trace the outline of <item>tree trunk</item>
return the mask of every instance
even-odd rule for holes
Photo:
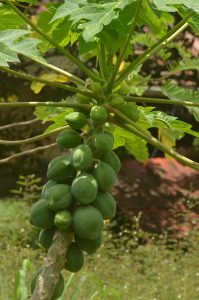
[[[48,251],[47,257],[45,261],[45,265],[42,272],[39,276],[36,285],[35,289],[30,299],[31,300],[50,300],[53,294],[56,285],[59,279],[62,270],[66,262],[66,255],[68,247],[71,242],[73,237],[73,233],[68,231],[69,232],[61,231],[56,231],[52,244]]]

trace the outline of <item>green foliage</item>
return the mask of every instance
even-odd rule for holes
[[[52,19],[51,23],[57,20],[64,17],[69,16],[69,21],[70,19],[74,25],[81,31],[82,31],[82,35],[85,41],[88,42],[93,41],[95,36],[103,30],[103,27],[108,25],[115,19],[119,17],[118,11],[122,10],[129,4],[136,0],[126,0],[112,1],[108,3],[103,3],[103,1],[100,1],[101,3],[94,1],[88,1],[84,0],[73,3],[69,0],[65,0],[65,3],[59,7]],[[85,19],[84,23],[80,22]]]
[[[27,275],[27,271],[28,272],[32,271],[32,262],[28,259],[24,259],[22,264],[22,268],[18,271],[16,272],[15,281],[14,298],[14,300],[26,300],[28,297],[28,292],[26,279]]]
[[[27,37],[26,39],[26,35],[29,35],[29,31],[25,30],[17,29],[8,29],[6,30],[0,31],[0,54],[1,52],[0,61],[0,66],[9,66],[8,63],[11,62],[17,62],[21,61],[18,58],[17,54],[20,54],[30,58],[32,58],[45,62],[44,58],[42,57],[37,48],[39,41],[35,39]]]
[[[195,91],[191,89],[187,88],[179,87],[176,83],[171,81],[167,81],[162,88],[163,93],[169,98],[172,99],[177,100],[190,101],[194,102],[199,103],[199,95],[198,91]],[[186,107],[189,112],[189,113],[193,114],[193,115],[198,122],[199,120],[199,108],[195,107],[189,107],[185,104],[184,106]],[[198,69],[198,61],[196,61],[195,64]]]
[[[192,9],[197,12],[199,12],[199,5],[196,1],[192,0],[159,0],[153,0],[153,1],[159,10],[162,10],[172,12],[178,10],[174,7],[177,5],[184,5],[191,9]]]
[[[19,176],[19,180],[17,180],[16,184],[18,185],[18,189],[14,189],[10,190],[11,193],[17,196],[20,200],[24,200],[25,201],[29,204],[38,200],[40,191],[41,191],[42,187],[40,184],[42,180],[42,178],[38,177],[35,176],[35,174],[31,174],[26,176],[22,175]]]

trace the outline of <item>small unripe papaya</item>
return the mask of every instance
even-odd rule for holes
[[[90,174],[86,173],[83,173],[76,177],[72,183],[71,189],[72,195],[74,198],[82,204],[84,205],[93,202],[95,199],[97,194],[98,188],[97,182],[94,177]]]
[[[120,171],[121,165],[120,159],[119,158],[115,152],[114,151],[111,151],[107,152],[101,153],[99,157],[100,159],[101,160],[111,166],[116,173],[116,174]]]
[[[42,196],[43,198],[47,198],[48,192],[50,187],[51,187],[57,184],[55,181],[51,180],[50,180],[43,186],[42,191]]]
[[[112,168],[106,163],[102,162],[100,162],[100,163],[96,165],[94,170],[93,174],[98,184],[98,187],[100,191],[106,192],[110,190],[114,184],[116,180],[116,174]]]
[[[92,240],[87,239],[79,237],[80,236],[75,235],[75,240],[78,245],[80,248],[82,250],[88,253],[88,254],[92,254],[96,252],[97,250],[101,245],[103,241],[103,235],[101,232],[100,234],[96,239]]]
[[[75,171],[71,164],[71,159],[70,155],[62,155],[55,157],[50,163],[48,166],[47,175],[48,179],[58,182],[63,182],[65,181],[74,174]]]
[[[84,255],[82,251],[78,245],[74,242],[72,242],[69,246],[66,257],[67,261],[66,259],[65,269],[66,269],[71,272],[77,272],[83,267],[84,261]]]
[[[90,147],[86,145],[79,145],[74,151],[72,155],[72,162],[74,167],[78,170],[85,170],[92,166],[93,160],[93,155],[92,151]]]
[[[47,201],[49,208],[56,212],[68,208],[72,202],[72,198],[71,189],[69,185],[65,184],[57,184],[49,188],[48,194],[47,197]]]
[[[91,100],[89,97],[81,94],[77,93],[77,98],[80,103],[85,104],[89,104]]]
[[[56,229],[53,227],[49,229],[44,229],[40,231],[39,238],[39,242],[42,246],[44,248],[47,250],[48,250],[52,243],[55,232]]]
[[[61,211],[57,212],[55,216],[54,223],[57,228],[61,230],[66,230],[71,226],[72,222],[72,216],[70,212],[66,210]]]
[[[87,119],[84,113],[80,112],[73,112],[69,114],[65,117],[66,122],[70,125],[71,128],[76,130],[81,129],[87,124]]]
[[[91,205],[88,205],[84,206],[79,206],[75,211],[73,217],[73,227],[75,232],[77,236],[87,239],[94,240],[99,236],[103,228],[103,220],[102,216],[99,211],[94,207]]]
[[[105,193],[99,192],[95,200],[92,204],[95,207],[99,210],[102,215],[104,220],[110,220],[115,216],[116,210],[116,202],[113,196],[109,193]]]
[[[90,116],[94,123],[99,124],[105,123],[108,117],[108,114],[106,109],[102,106],[93,106],[90,113]]]
[[[57,144],[63,148],[67,148],[67,149],[76,147],[81,143],[82,139],[81,135],[73,129],[68,128],[59,133],[59,134],[56,140]]]
[[[54,223],[54,214],[52,210],[48,207],[46,199],[40,199],[40,200],[33,204],[33,205],[30,212],[30,219],[29,217],[30,224],[31,224],[41,229],[47,229],[53,227]]]
[[[94,145],[97,150],[103,152],[111,151],[113,148],[114,140],[112,135],[108,133],[99,133],[94,135]]]
[[[101,92],[102,87],[100,83],[98,82],[92,82],[90,85],[90,87],[92,91],[97,93]]]
[[[126,103],[124,104],[118,105],[117,108],[119,111],[125,115],[130,119],[135,122],[138,121],[139,117],[139,109],[138,111],[137,107],[135,103]]]
[[[119,95],[114,97],[110,100],[110,105],[115,106],[113,107],[117,107],[119,105],[123,105],[125,103],[124,99],[120,96]]]

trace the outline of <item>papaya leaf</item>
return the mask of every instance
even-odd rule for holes
[[[123,10],[127,5],[131,3],[136,0],[123,0],[113,1],[106,3],[92,3],[89,1],[83,0],[79,0],[75,1],[65,0],[65,3],[59,7],[52,19],[51,22],[53,22],[59,19],[64,17],[69,16],[74,25],[76,25],[78,29],[83,32],[83,37],[86,42],[94,40],[95,36],[101,32],[105,26],[109,25],[114,19],[119,17],[118,11]]]
[[[199,92],[192,89],[191,89],[180,87],[174,82],[172,80],[168,80],[162,87],[162,91],[168,98],[173,100],[190,101],[199,103]],[[197,107],[189,107],[185,105],[184,105],[188,111],[192,114],[196,120],[197,121],[199,121],[199,108]]]
[[[138,23],[141,25],[148,25],[151,30],[157,37],[161,37],[166,34],[166,33],[168,29],[168,24],[169,24],[173,23],[173,19],[171,15],[167,13],[158,11],[155,8],[149,1],[143,0],[143,7],[142,14],[139,15]]]
[[[192,16],[188,21],[189,26],[194,30],[196,34],[199,34],[199,13],[194,12],[194,14]],[[185,17],[190,11],[191,10],[184,7],[180,6],[179,8],[178,6],[178,11],[182,17]]]
[[[36,58],[36,59],[41,61],[45,61],[45,60],[41,55],[38,49],[37,48],[38,44],[40,41],[36,39],[25,37],[29,34],[29,30],[15,29],[10,29],[6,30],[0,31],[0,43],[5,45],[1,47],[5,50],[5,47],[10,50],[10,54],[12,52],[14,56],[14,53],[23,55],[30,58]],[[3,50],[0,49],[0,55]],[[6,62],[10,62],[9,60]]]
[[[129,153],[135,156],[135,157],[138,161],[142,162],[146,161],[149,157],[149,154],[147,146],[147,142],[133,134],[124,129],[121,128],[117,126],[115,126],[113,131],[114,137],[119,145],[118,141],[122,142],[121,143],[120,146],[124,146]]]
[[[25,23],[22,18],[19,17],[11,8],[6,5],[2,3],[0,3],[0,30],[11,29],[11,28],[14,29],[14,28],[16,29],[21,27],[25,25]]]
[[[172,64],[170,64],[168,68],[169,68],[169,72],[174,73],[179,71],[183,71],[192,69],[199,70],[199,59],[197,58],[195,59],[191,59],[184,61],[181,60],[179,63],[176,62]]]
[[[50,118],[58,114],[62,111],[62,108],[49,106],[50,107],[42,106],[37,106],[34,111],[34,115],[40,120],[41,120],[43,124],[44,123],[48,121],[49,119]]]
[[[49,125],[47,129],[46,128],[45,133],[48,133],[56,129],[67,125],[66,121],[65,120],[66,115],[72,112],[73,110],[71,108],[67,108],[63,110],[65,111],[63,112],[62,112],[56,115],[49,118],[48,121],[50,121],[54,123],[50,125]]]
[[[199,2],[195,0],[153,0],[154,3],[158,9],[162,11],[173,12],[177,10],[176,5],[183,5],[193,10],[198,13],[199,13]]]
[[[2,66],[9,67],[8,63],[11,62],[20,62],[16,53],[8,48],[6,45],[0,42],[0,66]]]
[[[48,73],[46,74],[42,74],[39,78],[54,82],[57,82],[64,83],[68,81],[68,77],[67,77],[63,75],[52,73]],[[40,93],[44,86],[46,86],[46,84],[44,83],[36,82],[32,82],[31,87],[31,88],[34,92],[36,94]]]
[[[53,14],[56,9],[57,5],[51,5],[46,5],[47,11],[42,12],[38,15],[37,20],[37,24],[39,28],[40,28],[57,43],[61,46],[65,46],[74,38],[74,34],[70,31],[71,25],[71,23],[68,18],[59,19],[52,24],[50,24],[50,20],[52,19]],[[42,52],[46,52],[48,49],[52,48],[52,45],[47,41],[39,35],[36,37],[41,40],[41,44],[39,46]]]

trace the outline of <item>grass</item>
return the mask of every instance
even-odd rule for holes
[[[76,274],[72,274],[66,271],[63,271],[66,283],[65,292],[61,300],[129,300],[195,300],[199,299],[199,266],[198,259],[199,241],[197,235],[191,236],[189,242],[190,247],[185,252],[181,246],[173,246],[173,250],[169,250],[163,240],[159,239],[152,243],[145,245],[141,245],[132,249],[128,247],[124,247],[122,236],[118,242],[118,248],[113,245],[111,231],[106,231],[105,240],[103,245],[95,255],[90,256],[86,256],[84,269]],[[32,273],[43,261],[45,253],[39,246],[37,242],[38,231],[32,229],[28,222],[28,214],[29,208],[24,202],[10,201],[0,201],[0,296],[0,300],[27,300],[26,288],[29,294],[29,287]],[[23,288],[24,295],[20,292],[14,294],[16,282],[19,290]]]

